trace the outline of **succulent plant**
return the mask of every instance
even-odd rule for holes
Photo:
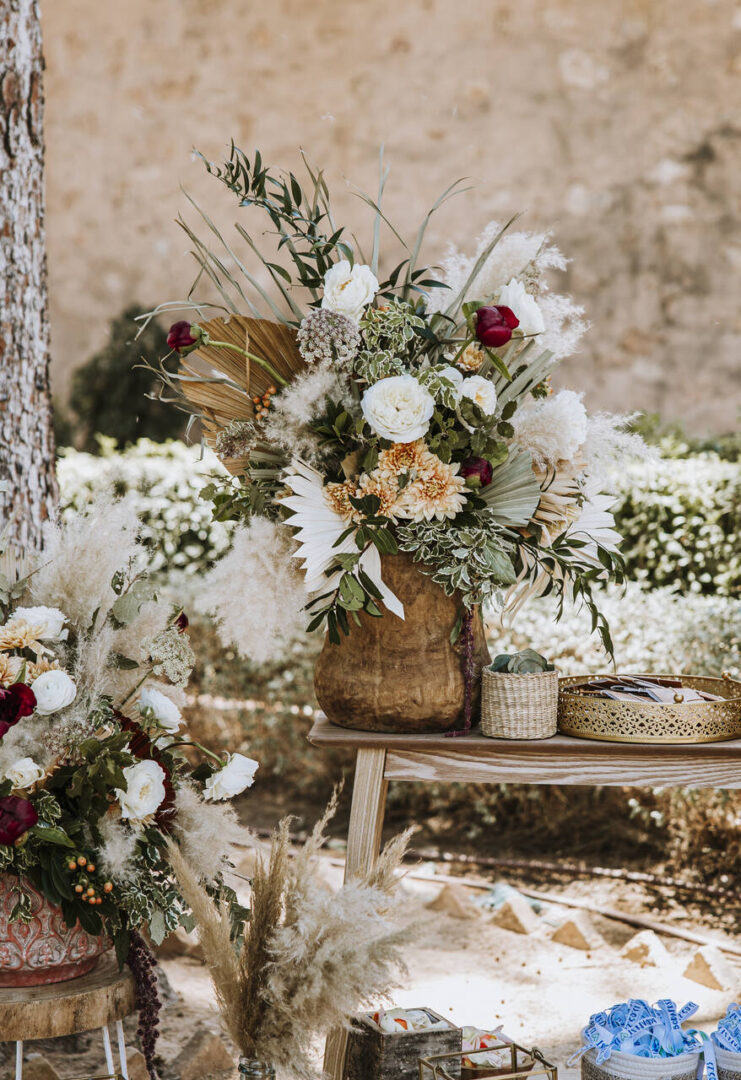
[[[542,673],[555,670],[554,665],[550,663],[541,655],[531,649],[526,649],[520,652],[512,654],[498,654],[489,667],[489,671],[516,674]]]

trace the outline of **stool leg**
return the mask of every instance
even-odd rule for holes
[[[115,1074],[115,1068],[109,1031],[107,1026],[103,1026],[101,1029],[103,1037],[104,1048],[106,1061],[106,1067],[109,1075],[114,1076]]]
[[[120,1066],[122,1075],[125,1080],[129,1080],[123,1024],[121,1020],[117,1020],[115,1024],[116,1028]]]
[[[23,1041],[16,1041],[16,1053],[15,1076],[15,1080],[22,1080],[23,1066]]]

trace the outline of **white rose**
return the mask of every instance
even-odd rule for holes
[[[497,303],[510,308],[519,320],[519,330],[525,335],[541,334],[545,329],[545,320],[536,299],[528,293],[523,283],[516,278],[512,278],[508,283],[500,288]]]
[[[48,715],[56,712],[71,704],[76,697],[77,689],[75,682],[63,670],[50,670],[39,675],[31,685],[36,699],[36,712],[42,715]]]
[[[411,375],[400,375],[384,379],[367,388],[363,395],[361,406],[364,417],[374,432],[383,438],[399,443],[408,443],[419,439],[427,432],[435,404],[433,396]]]
[[[116,789],[115,793],[120,805],[122,818],[140,820],[155,813],[165,798],[165,771],[157,762],[150,760],[142,760],[133,765],[126,767],[123,771],[127,784],[127,790]]]
[[[444,378],[453,384],[454,387],[460,387],[463,380],[463,374],[459,369],[449,364],[438,373],[440,377]]]
[[[379,282],[368,265],[352,265],[346,260],[341,260],[330,268],[325,275],[322,307],[341,313],[355,322],[359,322],[366,307],[372,302],[379,288]]]
[[[29,787],[44,777],[45,773],[43,769],[30,757],[24,757],[17,760],[5,771],[4,778],[10,780],[14,788],[21,789]]]
[[[172,734],[178,731],[182,723],[182,715],[176,704],[165,694],[154,688],[144,688],[141,692],[139,705],[141,714],[150,709],[155,719],[163,729]]]
[[[488,417],[495,414],[497,402],[497,397],[494,385],[487,379],[478,375],[473,375],[463,380],[459,393],[459,398],[470,398]]]
[[[42,627],[38,636],[39,640],[54,641],[62,641],[67,640],[68,630],[63,627],[67,617],[59,609],[42,606],[26,608],[20,607],[15,610],[12,621],[21,620],[33,627]]]
[[[205,784],[204,799],[213,801],[227,799],[239,794],[253,784],[255,775],[259,766],[258,762],[238,753],[233,753],[223,768],[209,777]]]

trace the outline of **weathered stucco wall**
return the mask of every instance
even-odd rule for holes
[[[243,0],[47,0],[43,14],[47,63],[48,221],[55,379],[61,391],[68,372],[104,338],[109,319],[135,298],[148,305],[183,294],[193,275],[185,239],[172,220],[187,205],[178,187],[181,183],[225,222],[232,210],[229,198],[189,155],[192,145],[217,158],[231,136],[248,150],[258,144],[268,161],[296,168],[299,144],[327,168],[343,210],[362,229],[368,214],[343,185],[343,176],[372,191],[380,142],[392,167],[386,204],[391,217],[414,225],[448,181],[464,174],[477,181],[476,191],[452,203],[429,230],[429,258],[474,238],[486,221],[524,208],[533,227],[551,226],[562,249],[573,258],[567,285],[593,321],[583,351],[563,368],[564,378],[583,381],[593,406],[658,410],[699,430],[733,428],[739,403],[741,260],[741,9],[728,0],[548,0],[277,0],[260,4]]]

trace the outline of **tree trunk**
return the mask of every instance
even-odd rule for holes
[[[57,499],[49,376],[49,334],[44,220],[43,65],[39,0],[0,0],[0,235],[0,532],[7,527],[6,539],[26,551],[41,549],[43,523],[52,515]]]

